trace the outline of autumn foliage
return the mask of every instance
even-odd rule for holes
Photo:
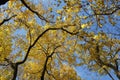
[[[120,35],[119,33],[120,29],[119,24],[120,26],[120,4],[119,0],[45,0],[6,0],[6,2],[1,2],[0,5],[0,80],[82,80],[82,76],[78,75],[76,67],[86,66],[89,70],[97,73],[101,75],[107,75],[113,80],[115,80],[113,73],[120,80]]]

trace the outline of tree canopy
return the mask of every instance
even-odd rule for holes
[[[113,80],[117,79],[113,75],[120,79],[120,26],[120,0],[50,0],[46,1],[40,0],[1,0],[0,5],[0,63],[0,80],[82,80],[82,76],[78,75],[78,74],[75,68],[78,67],[86,66],[87,69],[92,72],[95,72],[101,75],[107,75]]]

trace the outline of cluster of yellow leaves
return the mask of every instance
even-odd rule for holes
[[[97,0],[96,3],[98,7],[103,7],[104,5],[104,0]]]
[[[76,80],[80,80],[80,77],[76,76],[78,74],[76,73],[74,68],[69,66],[70,65],[63,64],[60,69],[60,79],[58,80],[64,79],[62,80],[67,80],[71,79]]]
[[[8,28],[5,29],[6,26],[2,26],[4,27],[0,27],[0,37],[1,35],[0,40],[0,62],[4,61],[4,58],[7,58],[11,52],[12,51],[11,48],[12,46],[10,34],[10,30],[6,29]]]
[[[81,9],[82,5],[81,7],[81,4],[79,0],[66,0],[66,2],[67,6],[64,6],[64,8],[67,14],[76,13],[78,13]]]
[[[115,44],[120,44],[119,40],[112,40],[107,37],[104,33],[100,33],[96,34],[92,33],[87,33],[81,30],[88,28],[93,25],[92,21],[86,21],[88,22],[82,24],[82,19],[86,20],[89,18],[86,16],[79,16],[81,9],[82,8],[80,0],[64,0],[66,5],[61,9],[57,10],[56,14],[57,13],[60,15],[55,18],[57,18],[55,23],[54,24],[50,23],[45,23],[41,21],[41,23],[37,22],[38,20],[34,14],[28,9],[24,8],[22,4],[19,3],[19,1],[11,0],[8,4],[8,8],[10,8],[11,9],[7,12],[13,14],[17,14],[14,21],[13,20],[13,25],[16,29],[20,27],[23,27],[27,32],[27,36],[25,36],[24,40],[22,39],[18,39],[18,37],[14,38],[19,42],[15,45],[18,45],[23,52],[26,52],[30,44],[34,43],[34,42],[39,35],[47,29],[52,28],[65,28],[66,32],[61,30],[55,30],[53,31],[51,30],[47,32],[42,36],[31,50],[28,57],[26,62],[20,67],[24,67],[23,76],[23,78],[27,80],[34,79],[40,79],[41,73],[42,68],[43,70],[44,63],[46,58],[52,53],[56,46],[60,45],[61,47],[57,49],[56,49],[54,54],[48,61],[47,68],[49,72],[55,76],[56,80],[67,80],[71,79],[76,80],[80,80],[80,79],[75,71],[75,69],[68,65],[75,65],[77,64],[76,59],[77,57],[81,59],[83,63],[87,65],[100,73],[104,72],[103,71],[103,68],[106,68],[106,66],[102,66],[102,68],[94,61],[97,61],[99,57],[100,58],[107,63],[115,64],[113,61],[119,57],[117,54],[113,59],[109,59],[106,57],[111,57],[109,56],[113,55],[114,51],[118,50],[118,48],[113,49],[110,54],[107,48],[114,47],[116,47]],[[11,42],[10,31],[6,29],[5,30],[6,26],[4,26],[5,28],[4,29],[0,28],[0,62],[4,61],[4,58],[8,57],[10,55],[11,49]],[[37,5],[33,5],[31,1],[26,1],[30,8],[36,11],[42,15],[49,16],[46,10],[42,5],[42,4]],[[94,7],[97,12],[100,13],[99,10],[100,8],[105,6],[104,0],[95,0],[97,1],[93,1],[98,5],[92,4],[93,5],[90,7]],[[105,18],[102,16],[96,16],[100,18],[98,18],[98,23],[102,25],[99,26],[103,26],[100,22]],[[74,36],[73,36],[67,33],[67,30],[68,31],[72,33],[73,32],[78,32],[80,33]],[[51,6],[48,10],[48,12],[52,12],[53,7],[52,9]],[[50,77],[46,73],[45,76],[46,80]],[[99,46],[99,50],[100,52],[99,53],[95,47]],[[0,76],[0,79],[4,80],[5,78],[6,77]],[[66,64],[62,64],[65,60]],[[92,3],[93,0],[88,1]],[[77,56],[76,58],[75,53],[76,51]],[[26,44],[20,44],[24,42]],[[57,60],[58,62],[56,66],[56,64]],[[118,10],[118,14],[119,16],[119,12]],[[109,18],[110,22],[113,22],[110,20]],[[24,41],[25,39],[26,43]],[[45,26],[40,26],[43,25]],[[51,69],[52,66],[52,71]],[[54,78],[49,78],[52,79]]]
[[[14,3],[15,0],[10,0],[8,4],[8,7],[11,8],[13,7]]]
[[[117,40],[109,38],[108,37],[107,35],[103,33],[98,33],[96,36],[94,33],[90,33],[89,36],[90,37],[92,38],[88,40],[90,41],[85,42],[84,45],[84,46],[82,44],[76,45],[78,46],[80,50],[78,50],[80,54],[77,55],[80,55],[80,59],[82,59],[81,64],[85,64],[89,66],[88,67],[92,69],[93,71],[97,71],[101,74],[105,74],[105,70],[104,69],[110,70],[108,69],[110,69],[109,66],[105,65],[101,63],[100,64],[101,60],[106,64],[114,64],[115,66],[115,60],[119,58],[118,54],[115,55],[115,54],[114,53],[119,50],[120,42],[119,40]],[[111,56],[113,56],[114,54],[114,57]],[[84,51],[83,49],[84,48]]]
[[[120,10],[118,10],[117,15],[120,16]]]
[[[39,79],[40,78],[40,74],[42,73],[40,73],[42,69],[42,64],[41,63],[30,60],[30,61],[27,62],[24,66],[24,70],[23,79],[29,80],[32,79]]]
[[[1,80],[7,80],[7,79],[1,76],[0,79]]]
[[[9,80],[10,79],[12,75],[10,71],[9,70],[11,69],[8,68],[7,70],[3,69],[0,69],[0,80]]]
[[[90,28],[90,27],[92,24],[92,22],[88,22],[81,25],[82,30],[83,29],[86,28]]]
[[[52,67],[52,70],[53,74],[55,78],[55,79],[60,80],[67,80],[71,79],[76,80],[81,80],[81,79],[77,74],[74,68],[75,67],[70,66],[66,64],[62,64],[58,66],[60,66],[59,70],[58,67],[53,69]],[[51,77],[51,79],[52,79],[52,78]]]
[[[29,73],[35,73],[39,71],[40,71],[40,69],[39,64],[31,61],[29,61],[25,67],[25,71],[27,71]]]

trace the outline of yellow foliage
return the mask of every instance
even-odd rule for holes
[[[89,25],[86,24],[83,24],[82,23],[81,28],[85,28]]]
[[[29,72],[27,73],[33,73],[31,74],[38,72],[40,69],[39,65],[37,63],[30,61],[30,63],[29,61],[25,67],[25,71]]]
[[[114,68],[110,66],[109,65],[109,64],[115,66],[115,60],[119,59],[119,54],[120,40],[113,37],[109,37],[107,33],[103,31],[99,32],[100,28],[97,31],[96,24],[101,27],[101,30],[104,30],[103,26],[109,21],[105,20],[109,20],[110,23],[114,25],[116,24],[114,15],[119,16],[120,16],[120,10],[117,11],[110,16],[105,17],[106,13],[108,13],[112,11],[113,7],[115,7],[112,3],[107,0],[104,4],[104,0],[88,0],[89,2],[88,3],[80,0],[47,0],[51,2],[49,3],[51,4],[43,4],[41,0],[39,0],[39,4],[36,0],[24,0],[26,4],[26,5],[21,2],[21,0],[10,0],[8,3],[7,8],[6,6],[1,9],[0,18],[0,22],[4,22],[0,25],[0,64],[5,62],[5,64],[13,62],[13,63],[17,63],[17,61],[21,61],[25,59],[27,59],[22,64],[18,65],[18,70],[19,74],[17,76],[24,80],[36,80],[40,79],[43,69],[43,68],[46,68],[45,76],[45,80],[53,80],[53,77],[49,74],[53,74],[56,79],[54,80],[71,80],[69,79],[76,80],[80,80],[79,75],[78,77],[77,73],[74,68],[75,68],[79,61],[79,66],[83,65],[87,65],[89,69],[90,68],[94,69],[94,71],[101,73],[105,73],[103,68],[111,68],[114,72]],[[6,75],[2,75],[1,77],[0,75],[0,80],[7,80]],[[46,67],[44,67],[45,61],[49,57]],[[3,72],[8,75],[7,73],[11,71],[13,72],[15,70],[8,70],[8,72]],[[55,28],[58,30],[49,30],[49,28]],[[5,61],[5,58],[9,58],[7,59],[11,61],[10,62]],[[18,16],[14,17],[9,16],[16,14]],[[108,65],[101,66],[104,62]],[[24,31],[19,31],[22,27]],[[25,57],[27,52],[29,52],[28,53],[27,57]],[[9,65],[11,69],[14,67]],[[0,67],[0,71],[4,68]],[[57,49],[56,46],[61,46]],[[73,34],[77,32],[79,33],[77,34]],[[108,3],[111,3],[111,4],[108,5]],[[7,67],[5,66],[7,71]],[[104,13],[104,14],[103,16],[102,13]],[[10,17],[10,19],[6,19],[9,18]],[[58,1],[56,2],[53,1]],[[94,30],[92,29],[95,28]],[[46,30],[48,29],[49,31]],[[94,33],[99,33],[97,34]],[[47,73],[48,70],[48,75]]]
[[[93,39],[98,40],[100,39],[100,36],[99,35],[95,35],[93,38]]]
[[[7,80],[5,77],[1,76],[0,75],[0,80]]]
[[[15,0],[10,0],[8,4],[9,9],[10,8],[13,8]]]
[[[120,10],[118,10],[117,13],[118,16],[120,16]]]
[[[1,35],[0,40],[0,62],[4,61],[4,58],[7,58],[9,55],[11,51],[11,45],[10,32],[7,28],[6,30],[3,28],[0,29],[1,30],[0,33],[0,37]],[[6,27],[6,26],[5,25],[5,27]]]

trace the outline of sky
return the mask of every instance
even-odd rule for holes
[[[78,75],[84,80],[112,80],[108,75],[104,75],[102,76],[95,72],[89,71],[88,68],[87,68],[84,66],[80,67],[75,67],[75,69]],[[108,24],[105,25],[105,29],[103,26],[102,30],[104,30],[105,32],[109,32],[107,31],[111,32],[115,32],[116,34],[116,28],[110,26],[112,26],[112,25],[108,23]],[[42,0],[43,5],[47,7],[48,7],[48,3],[49,5],[51,1],[52,2],[52,0],[50,1],[48,0]],[[115,76],[113,71],[110,72],[112,76],[113,76],[115,80],[118,80],[116,76]],[[14,34],[24,33],[24,30],[22,29],[18,31]],[[56,9],[58,9],[62,8],[63,5],[65,5],[63,2],[59,8]],[[94,26],[92,29],[91,27],[91,30],[95,30]],[[34,1],[36,3],[38,2],[36,1],[38,0]],[[120,25],[120,23],[117,24]],[[117,33],[119,33],[118,31]],[[109,30],[108,31],[108,29],[109,29]]]
[[[87,80],[113,80],[107,75],[103,75],[103,76],[98,74],[98,73],[90,71],[84,66],[80,67],[77,67],[75,68],[77,73],[82,79]],[[109,34],[111,38],[112,37],[115,37],[119,39],[120,39],[120,37],[119,36],[111,35],[111,33],[113,33],[120,34],[120,30],[117,30],[119,29],[115,27],[119,27],[120,23],[120,21],[117,21],[116,26],[114,27],[108,22],[104,25],[105,26],[98,30],[99,31],[103,31]],[[111,72],[110,70],[110,73],[113,77],[115,80],[119,80],[118,79],[112,70]],[[91,31],[95,31],[97,29],[95,28],[96,26],[95,24],[93,27],[92,25]],[[120,17],[116,16],[113,16],[117,19],[120,19]],[[61,7],[65,5],[63,2],[61,5]],[[109,17],[106,17],[106,21],[109,21],[108,18]],[[46,3],[46,1],[43,2]],[[86,0],[81,0],[84,1]]]
[[[108,75],[102,76],[96,73],[96,72],[92,72],[90,71],[85,66],[82,66],[82,67],[77,67],[75,69],[77,73],[82,79],[84,79],[84,80],[113,80]],[[116,33],[116,28],[113,27],[111,27],[111,25],[110,24],[107,24],[105,25],[107,28],[103,28],[103,30],[107,32],[108,30],[107,29],[110,29],[109,32],[115,32]],[[15,32],[14,35],[18,35],[18,34],[24,35],[26,33],[24,30],[24,29],[20,29]],[[50,1],[49,0],[42,0],[43,3],[44,5],[47,6],[47,4],[49,4]],[[111,71],[112,76],[115,78],[115,80],[118,80],[117,77],[115,76],[113,71]],[[65,5],[63,2],[62,5],[60,7],[62,7],[63,5]],[[120,22],[117,24],[120,25]],[[117,33],[119,33],[118,31]],[[37,1],[37,0],[36,0]],[[111,27],[111,28],[110,27]],[[94,29],[94,28],[93,29]],[[105,30],[106,29],[106,30]]]
[[[87,80],[112,80],[108,75],[104,75],[102,76],[95,72],[90,71],[84,66],[80,67],[76,67],[75,69],[77,73],[82,79]],[[109,24],[103,25],[106,27],[104,27],[100,30],[104,30],[106,33],[111,32],[115,33],[119,33],[119,32],[118,30],[117,32],[115,27],[112,27],[112,25],[108,23]],[[51,4],[49,3],[53,1],[51,0],[52,1],[47,0],[42,0],[42,1],[44,5],[44,6],[48,6],[48,4]],[[115,80],[118,80],[116,76],[115,76],[113,71],[111,71],[111,75],[113,76]],[[63,2],[59,8],[56,9],[58,9],[63,8],[61,7],[65,5]],[[92,27],[91,30],[95,30],[95,27]],[[117,25],[120,25],[120,23],[117,23]],[[81,0],[84,1],[86,0]],[[117,37],[119,38],[118,35]],[[107,18],[106,17],[106,19],[107,19]]]

